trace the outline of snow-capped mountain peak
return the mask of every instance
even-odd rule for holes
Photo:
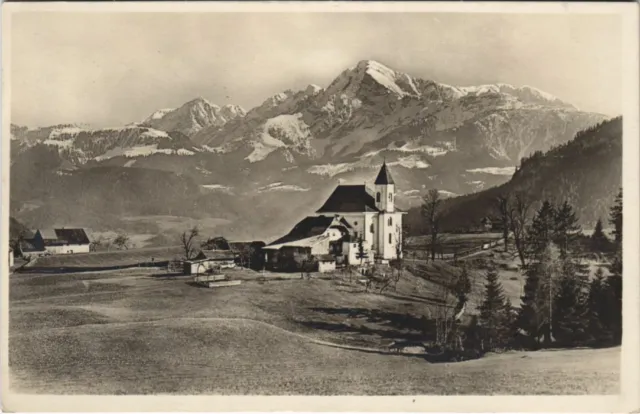
[[[202,97],[198,97],[187,102],[177,109],[156,111],[141,124],[141,125],[150,127],[165,131],[178,131],[188,136],[192,136],[204,128],[211,126],[220,127],[232,120],[246,115],[245,110],[239,106],[229,104],[222,107],[214,104]]]
[[[562,107],[572,109],[578,109],[573,105],[568,103],[548,93],[536,88],[526,85],[518,87],[510,84],[502,83],[488,84],[475,86],[459,87],[458,89],[466,96],[472,95],[479,96],[485,94],[503,94],[511,96],[526,104],[534,104],[558,107]]]

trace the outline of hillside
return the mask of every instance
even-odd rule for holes
[[[610,208],[621,185],[622,175],[622,118],[618,117],[601,123],[578,133],[572,141],[556,147],[545,153],[537,152],[524,159],[518,170],[507,183],[484,191],[450,199],[444,204],[443,223],[446,229],[461,229],[476,226],[484,216],[496,216],[495,198],[501,194],[512,194],[516,192],[523,192],[533,204],[534,209],[545,199],[560,202],[566,200],[574,206],[581,224],[587,228],[592,228],[598,219],[607,220]],[[409,222],[416,231],[420,231],[420,218],[418,209],[413,209],[409,215]]]

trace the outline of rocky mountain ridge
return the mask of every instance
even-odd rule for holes
[[[283,212],[295,208],[302,216],[338,183],[369,182],[384,158],[390,166],[398,186],[398,203],[406,207],[416,205],[428,188],[437,188],[449,196],[463,195],[506,183],[523,157],[536,151],[543,151],[571,140],[577,132],[606,119],[604,115],[580,111],[572,105],[532,87],[501,84],[470,87],[456,87],[402,73],[375,61],[362,61],[340,73],[326,88],[310,85],[298,91],[288,90],[275,94],[248,111],[233,105],[219,106],[199,97],[175,109],[159,109],[141,122],[118,128],[91,129],[81,125],[63,125],[34,129],[12,125],[12,211],[26,219],[46,223],[57,215],[54,211],[36,212],[49,208],[60,195],[53,189],[66,188],[80,176],[85,181],[103,182],[101,174],[133,180],[121,189],[113,188],[111,197],[129,199],[135,196],[137,186],[152,186],[154,173],[170,184],[162,192],[166,197],[184,197],[182,188],[191,188],[193,199],[210,201],[193,202],[206,210],[197,214],[240,218],[226,210],[242,211],[237,203],[262,207],[261,212],[279,229],[290,225],[291,217]],[[147,206],[131,201],[131,213],[146,215],[150,211],[182,215],[195,215],[193,208],[177,205],[168,212],[160,206]],[[156,204],[162,196],[152,195],[147,202]],[[255,221],[264,227],[264,219],[255,216]],[[164,174],[180,177],[170,181]],[[214,198],[216,209],[208,211]],[[145,170],[138,174],[126,169]],[[49,189],[41,189],[46,181]]]

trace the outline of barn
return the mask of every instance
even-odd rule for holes
[[[62,254],[89,253],[91,241],[86,230],[81,228],[60,228],[56,229],[37,229],[32,238],[27,240],[20,241],[20,248],[21,252],[24,257],[34,257],[52,254]]]

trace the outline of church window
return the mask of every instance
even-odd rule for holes
[[[381,193],[379,192],[377,192],[376,197],[376,202],[378,202],[378,204],[381,200]]]
[[[373,233],[374,233],[374,226],[372,223],[370,226],[370,232]]]
[[[389,201],[392,201],[392,193],[389,193]]]
[[[357,227],[358,223],[357,220],[356,222],[355,220],[354,225],[356,225]]]
[[[392,235],[393,234],[389,233],[389,244],[392,244]]]
[[[388,225],[391,226],[392,226],[392,217],[389,217],[388,220]]]
[[[357,241],[358,237],[358,232],[356,232],[358,231],[354,232],[354,237]]]

